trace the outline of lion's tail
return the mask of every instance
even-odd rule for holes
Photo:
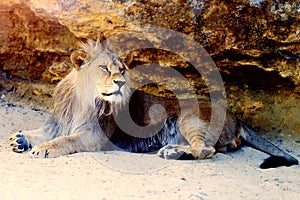
[[[241,122],[239,122],[240,132],[240,133],[246,144],[247,145],[258,150],[270,155],[271,155],[269,158],[265,159],[263,163],[259,167],[263,169],[271,168],[275,168],[281,166],[287,166],[298,165],[298,160],[293,157],[276,146],[255,133],[254,131],[249,128]]]

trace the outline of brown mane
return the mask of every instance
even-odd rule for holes
[[[63,135],[70,135],[74,129],[84,129],[87,124],[91,124],[91,122],[95,122],[96,125],[99,118],[110,115],[113,112],[118,112],[127,101],[127,99],[120,103],[108,102],[101,99],[95,93],[96,81],[103,78],[103,74],[97,73],[95,66],[91,66],[91,62],[98,57],[105,56],[105,54],[111,54],[107,48],[105,48],[98,42],[89,41],[85,44],[82,44],[82,50],[88,54],[83,61],[80,70],[74,68],[57,86],[53,96],[53,101],[54,105],[53,110],[53,120],[48,122],[45,126],[46,130],[51,127],[52,131],[47,131],[50,137],[53,138]],[[128,94],[124,95],[128,97]]]

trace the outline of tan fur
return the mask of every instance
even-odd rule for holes
[[[44,126],[36,130],[30,131],[21,131],[12,134],[9,139],[9,143],[12,150],[16,152],[22,152],[32,146],[30,154],[35,157],[55,157],[72,153],[86,151],[100,151],[106,144],[108,139],[107,135],[111,135],[114,128],[109,128],[112,124],[103,126],[98,124],[98,117],[104,118],[101,121],[106,121],[112,117],[111,113],[118,110],[127,102],[129,93],[129,84],[119,86],[116,81],[129,83],[127,68],[119,59],[118,57],[103,47],[100,43],[90,41],[86,44],[83,43],[81,51],[74,51],[70,58],[75,68],[57,85],[54,95],[53,101],[54,103],[53,116]],[[122,95],[110,95],[108,94],[119,91]],[[27,148],[23,148],[26,143],[31,144]],[[105,133],[101,130],[108,131]]]
[[[70,58],[75,68],[57,86],[54,95],[53,121],[50,120],[45,126],[37,130],[20,132],[12,134],[10,138],[10,144],[13,151],[20,152],[24,150],[17,147],[21,144],[17,142],[21,133],[32,146],[31,154],[36,157],[55,157],[76,152],[101,150],[109,140],[114,131],[116,124],[112,118],[113,112],[117,113],[128,101],[129,91],[129,80],[127,67],[119,60],[117,56],[107,50],[98,43],[91,41],[83,45],[80,51],[74,51]],[[235,129],[229,132],[223,131],[222,136],[218,133],[208,132],[209,118],[211,114],[211,104],[208,102],[201,104],[199,111],[191,106],[191,102],[187,102],[182,105],[181,115],[173,102],[165,106],[168,111],[167,115],[174,115],[178,116],[178,126],[182,136],[182,140],[178,140],[179,145],[189,145],[186,151],[191,154],[197,159],[210,158],[216,151],[214,147],[219,140],[218,147],[225,151],[228,148],[235,148],[239,145],[232,145],[236,140],[241,141],[235,137]],[[153,124],[159,123],[164,116],[159,116],[161,112],[160,106],[156,111],[154,106],[151,111]],[[113,81],[122,81],[126,84],[121,87],[122,96],[118,95],[104,96],[118,90],[118,85]],[[142,124],[151,120],[138,116],[139,120],[143,120]],[[95,104],[96,99],[103,105],[99,107]],[[100,117],[101,119],[100,126],[97,121]],[[151,101],[151,97],[146,98]],[[98,130],[90,130],[94,128]]]
[[[210,158],[217,151],[222,152],[239,148],[244,140],[261,150],[272,155],[285,157],[288,161],[286,165],[298,163],[298,161],[271,144],[256,135],[239,121],[225,108],[213,102],[169,99],[161,98],[141,92],[133,93],[129,103],[130,92],[128,68],[116,55],[105,48],[98,42],[89,41],[87,44],[83,44],[81,50],[72,52],[71,58],[74,68],[56,87],[53,100],[54,104],[53,117],[40,129],[15,133],[10,136],[9,143],[12,150],[16,152],[23,152],[31,149],[30,154],[34,157],[54,157],[78,152],[103,150],[112,147],[133,152],[150,152],[159,150],[157,154],[165,159],[177,159],[184,155],[192,155],[192,159],[201,159]],[[264,150],[264,144],[269,148]],[[225,122],[224,126],[217,128]],[[213,111],[217,114],[212,115]]]
[[[18,142],[21,134],[33,147],[31,154],[36,157],[55,157],[76,152],[101,150],[111,137],[116,127],[116,123],[113,119],[113,113],[117,113],[128,102],[129,92],[129,84],[128,69],[118,57],[96,42],[90,41],[83,45],[81,51],[74,51],[70,58],[75,68],[57,86],[54,95],[54,99],[53,120],[51,120],[44,126],[37,130],[20,132],[12,134],[9,141],[13,151],[22,152],[24,148],[17,148],[21,145]],[[179,112],[174,103],[171,103],[165,106],[168,111],[167,115],[174,115],[178,116],[178,126],[183,138],[178,143],[191,146],[187,149],[197,159],[201,159],[211,157],[215,152],[214,146],[219,139],[219,135],[207,134],[210,112],[202,112],[200,116],[206,120],[200,118],[194,107],[184,106],[183,112],[179,116]],[[151,109],[152,124],[157,124],[165,118],[166,113],[161,112],[160,106],[156,109],[154,105]],[[125,83],[121,88],[122,96],[118,95],[108,95],[119,90],[119,87],[114,81],[120,81]],[[138,120],[143,124],[147,123],[148,119],[138,116]],[[210,106],[210,104],[205,104],[204,110]],[[143,105],[143,108],[151,110],[147,106]],[[101,107],[97,106],[97,100]],[[91,126],[98,130],[92,130]],[[232,136],[225,137],[232,139]]]

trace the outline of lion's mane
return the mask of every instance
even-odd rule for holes
[[[82,51],[87,53],[89,56],[84,59],[79,70],[73,69],[57,86],[53,96],[53,114],[52,119],[48,121],[44,128],[46,133],[49,137],[51,139],[64,135],[68,135],[76,133],[80,133],[87,130],[95,134],[103,134],[102,129],[99,126],[99,121],[107,121],[107,117],[111,118],[111,114],[114,112],[118,112],[128,101],[129,91],[125,91],[124,100],[121,102],[108,102],[98,97],[95,91],[96,90],[97,80],[101,80],[106,75],[96,72],[95,66],[91,66],[91,62],[98,57],[105,56],[109,54],[114,54],[110,50],[104,47],[98,42],[97,43],[91,40],[86,43],[82,44]],[[128,75],[125,75],[126,80],[126,84],[129,84],[129,79]],[[108,134],[110,133],[103,133]]]

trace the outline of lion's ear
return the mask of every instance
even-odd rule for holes
[[[128,69],[130,65],[134,58],[132,54],[128,54],[125,58],[124,60],[123,58],[125,66],[126,66]]]
[[[73,51],[70,57],[70,59],[76,70],[79,71],[81,66],[85,60],[87,60],[89,58],[89,54],[83,51],[79,50],[74,50],[76,51]]]

